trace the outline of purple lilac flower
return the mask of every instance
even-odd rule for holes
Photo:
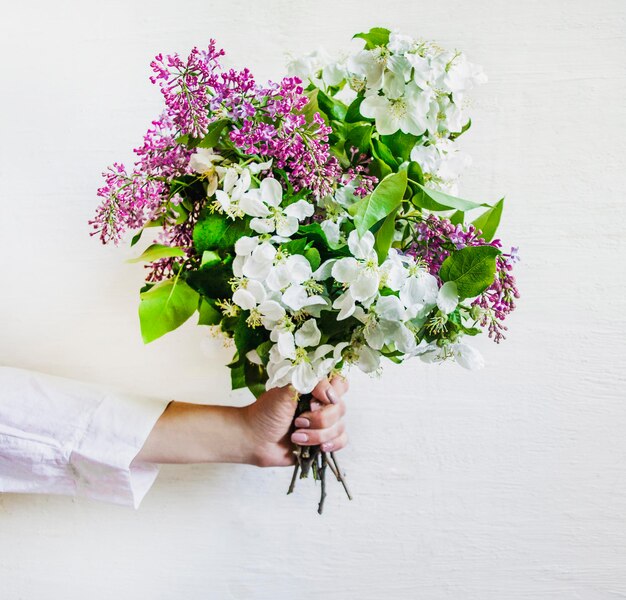
[[[273,159],[275,168],[284,169],[295,191],[308,188],[319,198],[330,193],[341,174],[339,162],[330,153],[328,137],[332,130],[317,112],[313,115],[311,123],[307,123],[306,118],[301,112],[308,101],[299,79],[295,77],[286,77],[279,83],[269,83],[267,87],[256,89],[256,112],[243,119],[241,125],[236,126],[230,133],[230,140],[246,154],[260,156],[264,160]]]
[[[210,40],[208,49],[202,51],[195,47],[191,51],[185,63],[178,54],[164,56],[160,54],[155,57],[151,64],[152,69],[155,74],[150,78],[152,83],[158,84],[165,101],[167,112],[173,120],[179,134],[185,134],[198,138],[206,134],[210,120],[207,108],[209,104],[212,88],[216,87],[219,81],[218,71],[219,65],[218,59],[225,53],[220,49],[216,49],[215,40]]]
[[[97,194],[102,200],[95,217],[88,223],[93,227],[92,235],[98,234],[103,243],[113,242],[117,244],[125,231],[139,229],[149,222],[162,216],[167,208],[167,203],[170,198],[170,180],[189,172],[188,164],[191,153],[186,147],[176,143],[173,131],[173,123],[168,114],[164,113],[161,118],[152,122],[152,126],[145,135],[143,145],[133,151],[138,157],[132,172],[128,173],[123,164],[115,163],[103,175],[106,184],[99,188]]]
[[[465,227],[452,223],[447,219],[432,214],[415,225],[416,241],[412,244],[407,253],[423,260],[432,274],[437,276],[444,260],[451,254],[452,248],[460,249],[470,246],[490,245],[499,248],[503,247],[500,240],[494,240],[488,244],[480,235],[481,232],[472,225]],[[517,248],[512,248],[510,254],[503,253],[496,258],[496,274],[493,284],[471,304],[481,309],[479,319],[481,326],[488,327],[488,335],[498,344],[504,337],[503,333],[507,328],[502,322],[515,308],[515,299],[520,297],[512,271],[514,263],[519,260]]]

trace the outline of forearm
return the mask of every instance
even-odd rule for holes
[[[230,406],[200,405],[174,401],[164,411],[137,457],[137,460],[156,463],[198,463],[219,462],[256,464],[256,457],[244,416],[244,409]]]

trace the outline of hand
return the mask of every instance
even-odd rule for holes
[[[331,381],[325,380],[319,383],[312,393],[314,398],[311,402],[311,410],[300,415],[296,421],[296,431],[289,435],[297,404],[298,397],[293,387],[276,388],[264,393],[252,404],[242,409],[247,426],[254,446],[252,463],[258,466],[287,466],[295,464],[296,459],[293,453],[293,444],[306,445],[322,445],[322,451],[338,451],[347,444],[348,440],[343,419],[346,409],[343,397],[349,386],[347,380],[340,376],[335,376]]]

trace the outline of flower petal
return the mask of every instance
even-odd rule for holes
[[[318,345],[321,339],[321,333],[318,328],[315,319],[308,319],[298,330],[295,335],[295,340],[298,347],[314,347]]]
[[[314,208],[313,204],[303,199],[302,199],[286,207],[283,211],[283,213],[289,216],[297,218],[300,221],[308,217],[312,216],[314,212]]]
[[[333,264],[331,272],[333,277],[340,283],[351,283],[356,280],[359,272],[359,264],[355,258],[347,257],[338,260]]]
[[[280,183],[275,179],[271,177],[267,177],[262,180],[260,185],[261,199],[264,203],[270,206],[275,207],[279,206],[282,200],[283,191]]]
[[[448,281],[439,289],[437,300],[437,306],[443,313],[448,314],[455,310],[459,301],[457,286],[456,282]]]
[[[255,217],[266,217],[270,215],[270,212],[268,208],[261,199],[258,189],[253,189],[243,194],[239,202],[239,206],[245,214]]]

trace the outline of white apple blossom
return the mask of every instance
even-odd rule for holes
[[[321,334],[314,319],[307,319],[296,332],[284,331],[278,335],[277,340],[270,350],[267,368],[268,376],[267,389],[292,384],[299,393],[310,393],[315,387],[341,359],[341,353],[347,344],[343,343],[336,346],[325,344],[320,346]],[[327,358],[332,352],[332,359]]]
[[[348,289],[334,301],[333,308],[339,308],[340,312],[337,319],[342,320],[352,315],[355,309],[357,301],[367,306],[374,300],[378,292],[381,271],[378,265],[378,258],[374,246],[374,235],[368,230],[361,238],[355,229],[348,235],[348,244],[352,257],[340,258],[332,264],[331,275]]]
[[[280,237],[290,238],[298,229],[300,221],[312,215],[314,211],[314,205],[305,200],[299,200],[282,209],[281,205],[283,192],[280,182],[273,178],[266,178],[261,181],[260,187],[248,190],[239,201],[239,206],[245,214],[254,217],[250,223],[250,228],[259,233],[271,233],[276,232]]]
[[[395,98],[390,98],[385,95],[374,94],[366,97],[360,105],[360,111],[363,116],[374,119],[378,132],[382,135],[390,135],[400,130],[404,133],[416,135],[422,135],[432,124],[432,114],[429,114],[431,102],[429,95],[425,94],[415,85],[411,83],[407,85],[402,83],[404,93]]]

